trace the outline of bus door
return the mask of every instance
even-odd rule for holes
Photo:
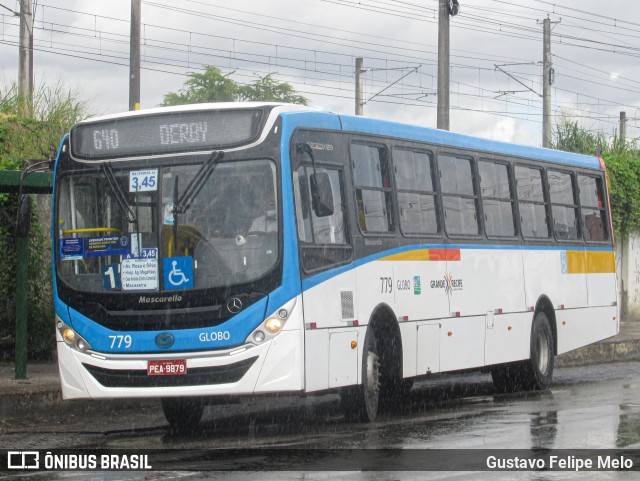
[[[351,261],[352,249],[346,227],[346,212],[344,192],[343,170],[339,168],[305,165],[301,165],[293,172],[293,178],[301,268],[306,277],[302,282],[305,331],[305,365],[306,391],[314,391],[356,384],[358,379],[358,349],[352,348],[352,342],[358,342],[355,281],[354,270],[345,265]],[[330,194],[325,200],[325,208],[316,206],[312,200],[312,186],[323,189]]]

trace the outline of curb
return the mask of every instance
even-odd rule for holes
[[[79,414],[88,414],[98,411],[108,411],[120,409],[147,407],[159,407],[159,398],[126,398],[94,400],[90,399],[72,400],[63,400],[60,387],[49,387],[33,391],[4,393],[0,392],[0,417],[8,417],[12,415],[22,416],[31,411],[46,409],[52,412],[67,412],[74,415]]]
[[[640,339],[629,339],[627,340],[606,340],[565,353],[556,357],[555,362],[555,367],[571,367],[614,362],[640,361]]]

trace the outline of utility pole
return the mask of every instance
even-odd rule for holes
[[[551,100],[551,86],[553,82],[554,72],[552,64],[551,47],[551,22],[548,16],[543,22],[543,140],[543,147],[547,148],[551,148],[552,140],[552,123]]]
[[[439,18],[438,41],[438,73],[437,96],[437,129],[449,130],[449,98],[450,76],[450,57],[449,28],[449,15],[454,16],[458,13],[459,7],[458,0],[439,0]]]
[[[624,144],[626,140],[626,112],[622,111],[620,113],[620,129],[619,127],[620,135],[620,140],[621,144]]]
[[[24,116],[30,116],[32,112],[33,84],[33,34],[32,5],[31,0],[20,0],[19,59],[19,79],[18,92],[20,100],[20,114]]]
[[[355,87],[355,115],[362,116],[363,114],[363,83],[362,74],[364,73],[363,64],[363,58],[357,57],[355,64],[355,76],[356,80]]]
[[[130,39],[130,71],[129,94],[129,110],[140,110],[140,44],[141,22],[141,0],[131,0],[131,16]]]

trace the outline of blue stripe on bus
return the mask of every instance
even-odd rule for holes
[[[317,274],[302,281],[302,289],[305,291],[310,289],[337,276],[364,265],[399,253],[407,252],[419,249],[441,249],[446,248],[450,249],[473,250],[513,250],[556,251],[570,250],[587,251],[614,251],[613,246],[577,246],[565,245],[543,246],[501,245],[479,244],[419,244],[399,247],[381,252],[358,259],[349,264],[342,266]]]
[[[68,306],[58,298],[57,284],[55,276],[56,255],[55,246],[57,245],[55,241],[52,243],[51,262],[52,270],[52,291],[54,302],[54,311],[62,321],[71,326],[69,314]],[[65,134],[60,142],[54,165],[52,180],[52,192],[57,194],[56,185],[56,175],[58,166],[58,162],[63,147],[69,135]],[[55,216],[56,209],[55,208],[56,203],[55,194],[52,198],[51,229],[51,239],[56,239],[57,234],[55,229],[59,227],[59,223]]]

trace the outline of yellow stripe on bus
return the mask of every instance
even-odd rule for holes
[[[611,273],[615,273],[615,255],[613,251],[567,251],[567,270],[569,274],[578,274]]]
[[[459,248],[432,248],[430,249],[417,249],[392,255],[381,259],[383,261],[461,261],[461,252]]]
[[[429,249],[417,249],[415,250],[403,252],[386,257],[385,257],[380,260],[384,261],[429,261]]]

